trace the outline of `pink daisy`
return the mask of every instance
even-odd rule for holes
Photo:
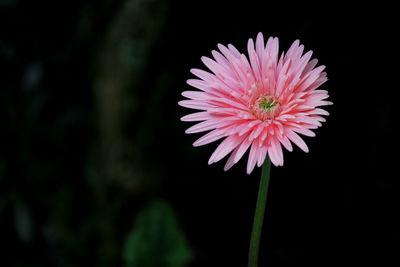
[[[202,121],[187,129],[185,133],[195,133],[210,131],[195,142],[193,146],[201,146],[225,137],[211,156],[208,163],[215,163],[231,153],[223,170],[227,170],[240,160],[246,151],[250,148],[246,172],[250,175],[256,164],[260,167],[263,163],[267,155],[275,166],[283,166],[283,157],[282,144],[288,151],[292,151],[291,141],[304,151],[308,153],[308,147],[299,134],[307,136],[316,136],[312,130],[318,128],[325,119],[320,115],[329,115],[328,112],[318,107],[333,104],[325,99],[329,98],[327,90],[318,90],[319,86],[327,81],[325,66],[317,66],[317,59],[311,59],[312,51],[303,54],[304,46],[299,44],[298,39],[293,43],[286,54],[282,53],[278,59],[278,38],[270,37],[265,46],[263,35],[259,32],[255,44],[251,38],[248,42],[248,58],[242,54],[231,44],[226,47],[218,43],[219,52],[213,49],[212,53],[214,60],[207,57],[201,57],[202,61],[212,72],[196,69],[190,71],[200,79],[189,79],[186,83],[202,91],[186,91],[181,94],[188,99],[178,102],[181,106],[202,111],[187,115],[181,118],[182,121]]]

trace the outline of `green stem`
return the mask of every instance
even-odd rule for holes
[[[257,201],[252,231],[250,243],[249,252],[248,267],[257,267],[258,256],[261,233],[263,223],[264,213],[266,202],[270,177],[270,173],[271,165],[269,157],[267,156],[263,165]]]

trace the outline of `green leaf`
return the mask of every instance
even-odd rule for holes
[[[123,254],[123,259],[126,266],[155,267],[182,267],[187,265],[191,258],[191,252],[187,244],[186,238],[182,230],[179,228],[175,212],[165,201],[155,201],[147,207],[138,215],[134,226],[132,230],[128,235],[125,242]]]

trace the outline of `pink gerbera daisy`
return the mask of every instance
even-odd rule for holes
[[[282,144],[287,150],[292,151],[291,141],[304,151],[308,153],[308,146],[298,134],[309,136],[316,136],[312,130],[318,128],[325,119],[320,115],[329,115],[329,112],[317,107],[333,104],[325,99],[329,97],[327,91],[318,89],[327,79],[324,66],[317,66],[317,59],[311,59],[312,51],[303,54],[304,46],[299,44],[298,39],[293,43],[286,54],[282,53],[278,59],[278,38],[270,37],[265,46],[263,35],[259,33],[254,46],[253,39],[248,39],[248,58],[242,54],[231,44],[226,47],[218,43],[219,51],[212,51],[214,60],[207,57],[202,57],[202,62],[210,69],[212,73],[198,69],[190,71],[200,79],[189,79],[186,83],[202,91],[186,91],[181,94],[188,99],[179,102],[180,106],[203,111],[190,114],[181,118],[182,121],[202,121],[187,129],[185,133],[194,133],[210,131],[195,142],[193,146],[201,146],[225,137],[211,156],[209,160],[209,164],[219,161],[232,152],[223,169],[227,170],[237,163],[244,154],[250,148],[246,172],[250,175],[256,164],[261,167],[267,155],[275,166],[283,166],[283,159]]]

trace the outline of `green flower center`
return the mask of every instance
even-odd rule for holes
[[[263,121],[273,119],[280,114],[281,110],[281,106],[279,101],[276,97],[269,95],[264,95],[255,100],[251,106],[250,105],[250,109],[254,116],[259,119]]]
[[[277,103],[274,99],[267,97],[263,97],[265,98],[260,99],[259,106],[259,108],[265,111],[271,112],[275,107],[276,107]]]

